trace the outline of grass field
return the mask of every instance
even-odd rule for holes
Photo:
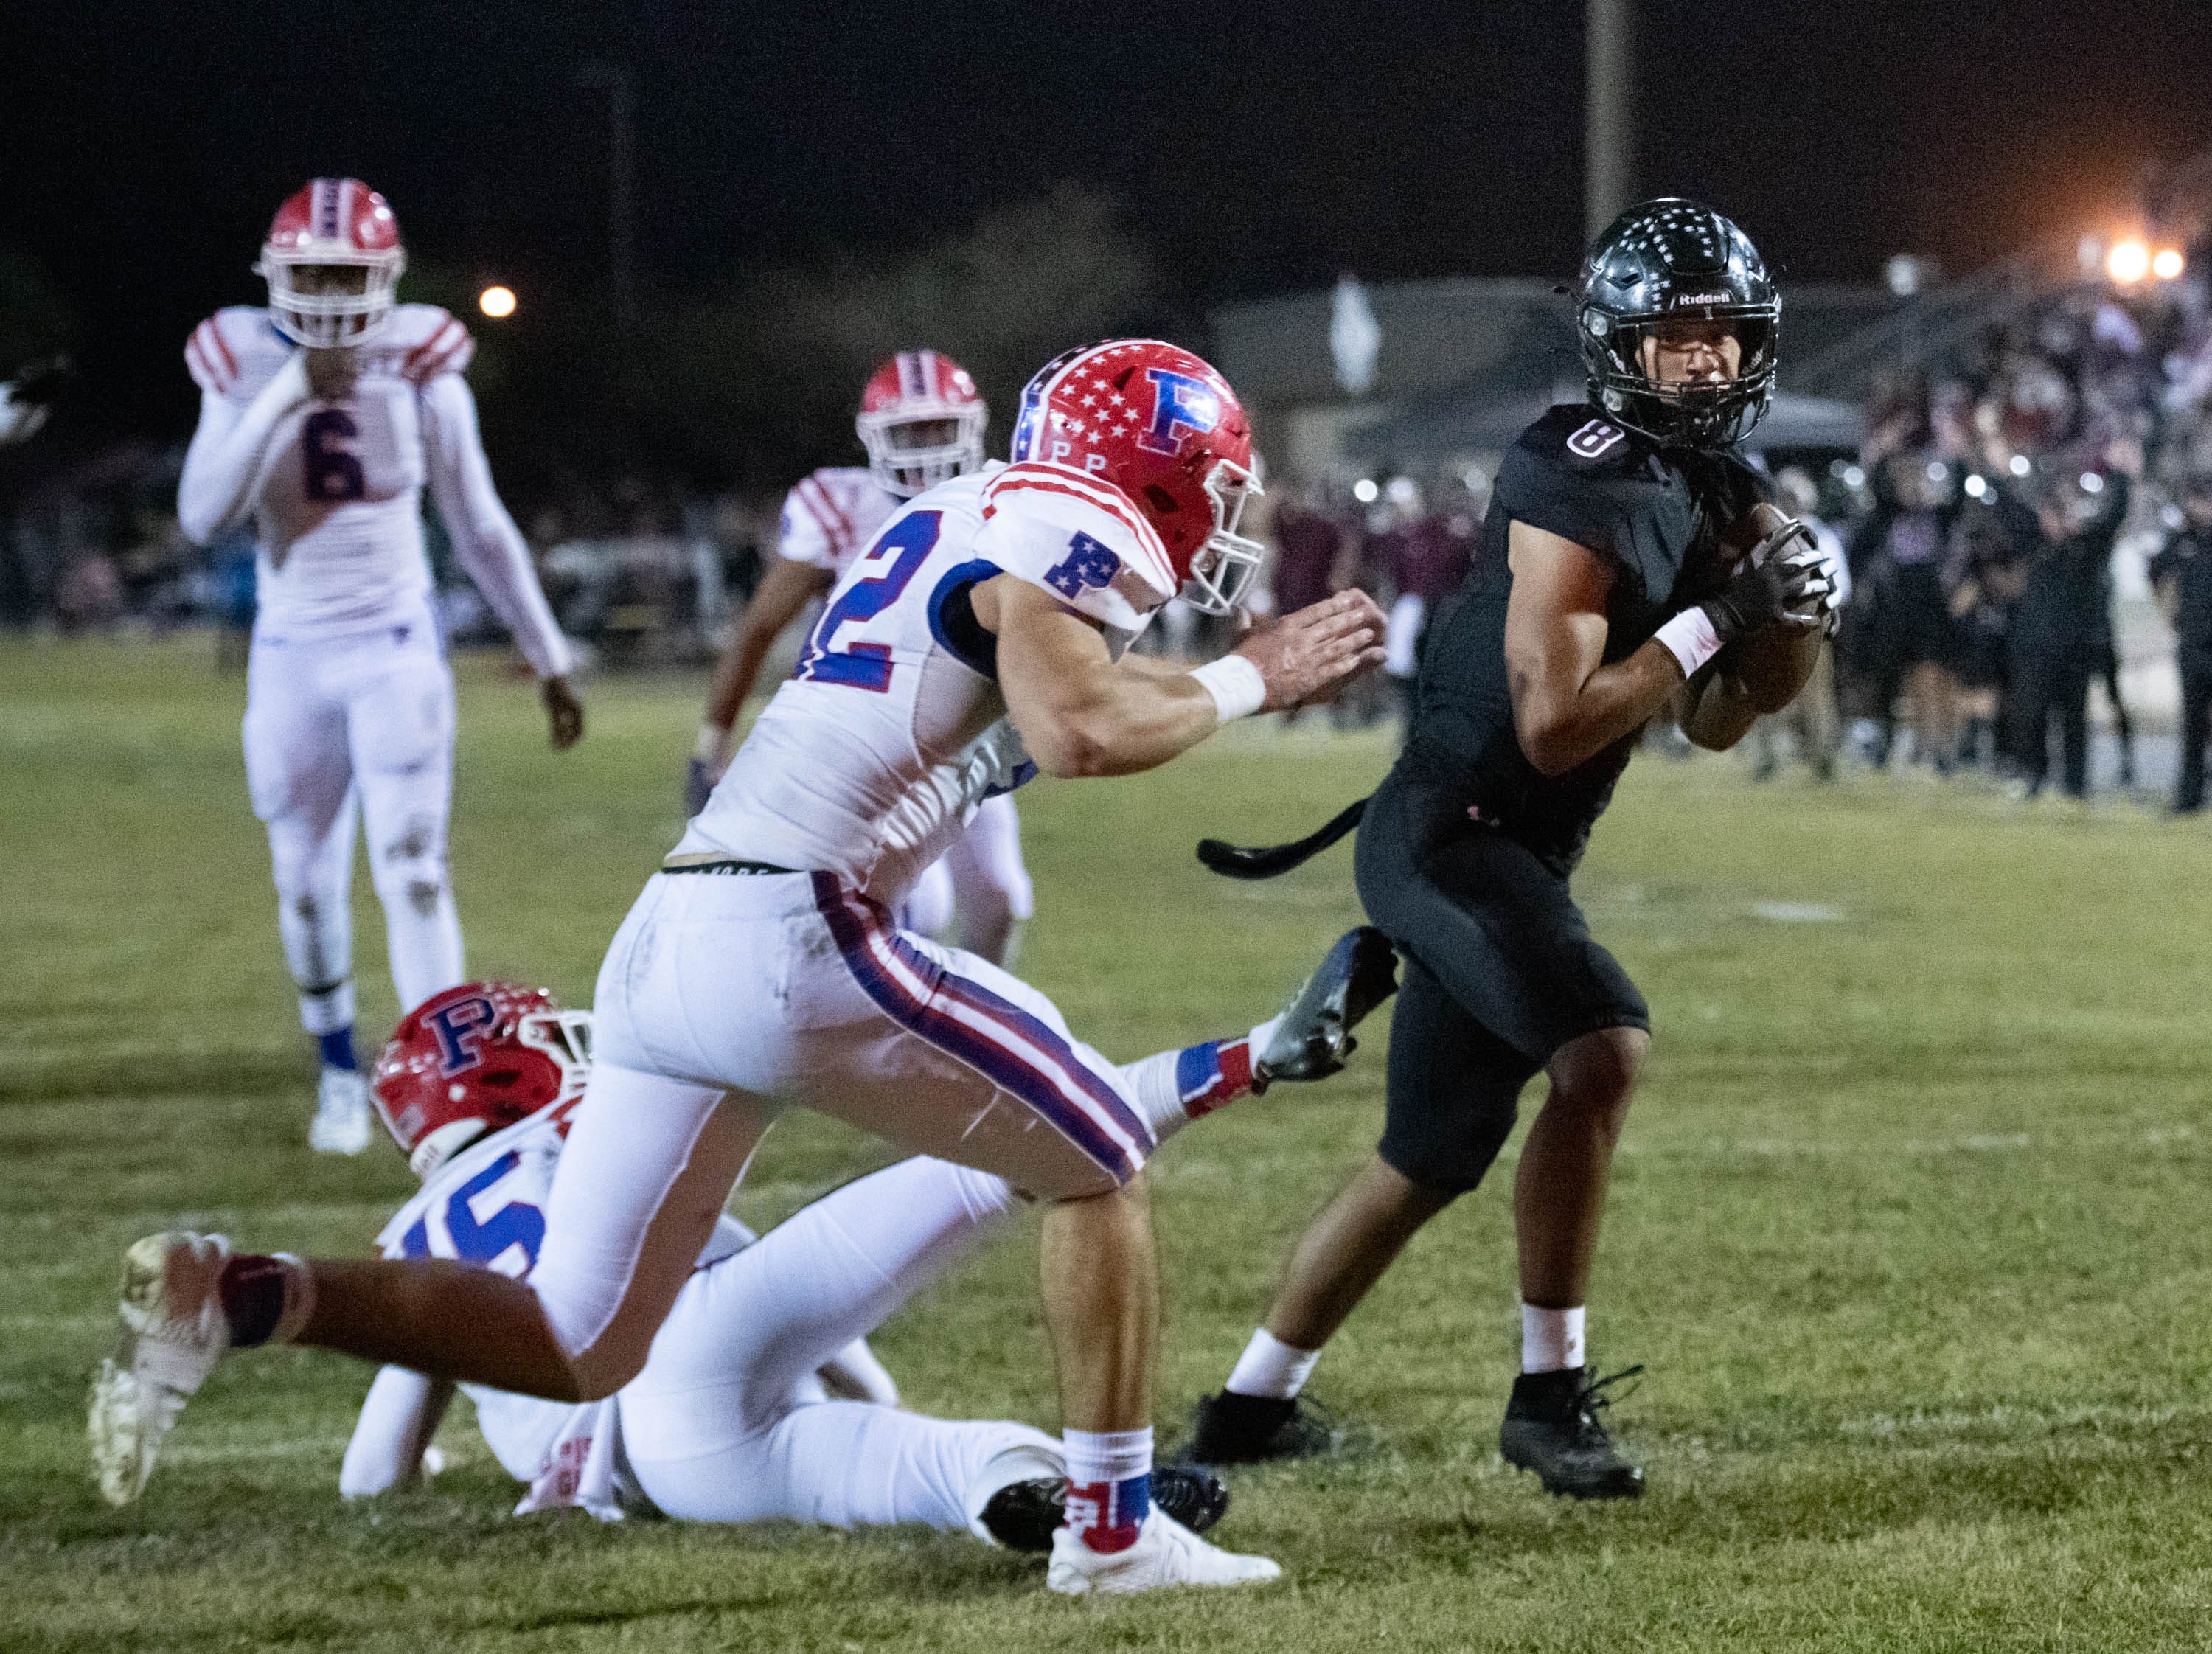
[[[1578,884],[1595,925],[1647,989],[1656,1051],[1622,1151],[1592,1316],[1601,1361],[1650,1367],[1614,1420],[1650,1466],[1650,1495],[1635,1506],[1567,1507],[1500,1468],[1493,1444],[1516,1338],[1505,1169],[1430,1229],[1328,1354],[1315,1385],[1353,1431],[1334,1459],[1240,1476],[1223,1538],[1284,1562],[1281,1587],[1095,1606],[1045,1596],[1036,1566],[954,1537],[507,1517],[515,1496],[457,1410],[442,1438],[454,1464],[430,1489],[365,1509],[339,1505],[337,1463],[368,1375],[335,1358],[290,1351],[233,1361],[193,1404],[142,1507],[111,1514],[92,1491],[82,1435],[84,1377],[106,1345],[115,1261],[131,1237],[179,1219],[296,1250],[362,1249],[411,1182],[388,1147],[343,1162],[304,1148],[311,1067],[276,950],[264,845],[246,808],[236,737],[243,683],[214,677],[198,648],[4,645],[0,663],[0,1650],[1196,1649],[2201,1649],[2212,1643],[2212,1134],[2207,837],[2126,807],[2075,818],[1875,781],[1753,789],[1723,760],[1633,768]],[[1089,1040],[1121,1058],[1249,1024],[1357,912],[1342,850],[1273,885],[1236,887],[1203,874],[1188,853],[1200,831],[1290,832],[1360,793],[1388,763],[1382,744],[1252,727],[1148,778],[1030,787],[1023,811],[1041,904],[1023,964]],[[596,685],[587,743],[565,760],[546,752],[530,695],[465,665],[453,867],[474,970],[540,979],[579,1002],[641,879],[672,842],[696,686],[672,680]],[[1242,1105],[1177,1140],[1155,1169],[1168,1300],[1161,1421],[1169,1438],[1242,1347],[1290,1237],[1372,1143],[1380,1111],[1380,1029],[1347,1076]],[[884,1330],[876,1345],[917,1408],[1054,1422],[1027,1244],[1017,1238]],[[804,1117],[777,1128],[737,1207],[758,1224],[883,1157],[871,1143]],[[356,896],[365,1035],[392,1017],[378,915],[364,876]]]

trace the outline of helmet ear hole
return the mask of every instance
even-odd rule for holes
[[[1144,490],[1148,503],[1157,511],[1164,514],[1171,514],[1181,508],[1181,502],[1165,489],[1157,483],[1147,483]]]

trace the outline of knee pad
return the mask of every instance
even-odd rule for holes
[[[419,918],[428,919],[436,915],[448,888],[448,869],[442,853],[426,853],[413,839],[404,839],[377,852],[373,867],[373,880],[380,899],[388,909],[404,908]]]

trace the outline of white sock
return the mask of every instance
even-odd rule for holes
[[[1066,1476],[1075,1485],[1118,1482],[1149,1474],[1152,1462],[1155,1432],[1149,1426],[1138,1430],[1096,1433],[1070,1429],[1062,1432]]]
[[[1152,1467],[1153,1430],[1150,1428],[1101,1433],[1064,1429],[1063,1440],[1069,1487],[1064,1524],[1088,1550],[1106,1554],[1127,1549],[1138,1542],[1150,1510],[1150,1479]]]
[[[1255,1062],[1264,1051],[1280,1025],[1281,1016],[1278,1014],[1255,1026],[1250,1031],[1249,1037],[1253,1058]]]
[[[1526,1374],[1579,1368],[1585,1364],[1584,1340],[1586,1310],[1583,1305],[1565,1309],[1547,1309],[1523,1303],[1522,1309],[1522,1371]]]
[[[1188,1113],[1178,1090],[1176,1071],[1181,1050],[1162,1052],[1121,1067],[1120,1072],[1129,1099],[1152,1134],[1156,1143],[1164,1142],[1188,1122]]]
[[[1290,1399],[1297,1397],[1317,1361],[1319,1352],[1302,1350],[1283,1342],[1263,1328],[1255,1331],[1224,1386],[1228,1391],[1248,1396]]]

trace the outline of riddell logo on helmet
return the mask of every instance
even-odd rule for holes
[[[1679,305],[1724,303],[1732,301],[1735,295],[1729,292],[1722,291],[1676,296],[1674,302]]]

